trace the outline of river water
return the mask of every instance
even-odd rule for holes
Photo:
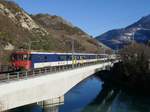
[[[115,90],[108,88],[102,86],[102,82],[101,81],[98,77],[94,76],[91,77],[85,80],[72,89],[64,96],[65,98],[64,104],[62,105],[57,106],[53,107],[48,107],[44,109],[36,104],[26,106],[15,109],[10,112],[150,112],[150,97],[130,94],[116,90]]]

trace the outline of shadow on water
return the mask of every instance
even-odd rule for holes
[[[104,85],[102,89],[95,99],[84,108],[81,112],[150,112],[150,96],[142,96],[138,94],[129,93],[124,91],[123,91],[105,86]]]
[[[114,90],[108,87],[103,87],[102,89],[95,99],[88,105],[84,108],[82,112],[94,112],[92,111],[97,112],[109,112],[109,111],[114,100],[119,92],[118,90]]]
[[[81,112],[85,106],[89,104],[90,102],[94,100],[97,95],[98,95],[101,90],[101,81],[94,76],[91,77],[83,81],[70,90],[65,96],[65,100],[64,105],[63,104],[60,108],[60,111],[58,112]]]
[[[132,94],[127,93],[123,92],[120,92],[119,94],[114,101],[112,105],[112,112],[150,112],[150,96],[143,96]]]

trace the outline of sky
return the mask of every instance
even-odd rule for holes
[[[89,34],[90,35],[95,37],[109,30],[126,27],[127,26],[135,22],[141,18],[142,17],[150,14],[150,0],[11,0],[14,1],[21,6],[24,10],[30,14],[47,13],[51,15],[55,15],[60,16],[69,21],[74,25],[79,27]]]

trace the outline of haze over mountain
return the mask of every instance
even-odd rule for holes
[[[96,37],[96,39],[103,43],[104,44],[114,49],[121,48],[126,45],[132,42],[132,40],[133,40],[139,43],[147,43],[150,39],[150,15],[143,17],[138,21],[126,27],[121,29],[117,29],[111,30],[101,35]]]
[[[102,50],[101,48],[102,44],[99,45],[98,41],[90,37],[89,35],[79,28],[73,25],[69,22],[63,19],[62,17],[45,14],[30,15],[21,8],[16,4],[13,2],[5,0],[0,0],[0,38],[1,46],[5,48],[6,49],[12,50],[17,49],[28,49],[29,45],[30,44],[31,44],[31,48],[35,50],[45,51],[62,52],[71,52],[71,41],[74,40],[75,45],[75,52],[97,52]]]

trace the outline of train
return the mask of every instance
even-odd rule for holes
[[[75,65],[94,62],[100,61],[104,61],[108,59],[108,55],[106,54],[102,54],[84,53],[57,53],[41,52],[37,52],[19,51],[15,51],[17,52],[12,53],[11,57],[11,61],[13,68],[17,70],[22,69],[26,69],[26,70],[42,68],[46,67],[61,66],[68,66],[73,64]]]

